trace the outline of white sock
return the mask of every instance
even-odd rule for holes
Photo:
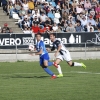
[[[74,66],[82,66],[82,64],[77,62],[74,62]]]
[[[59,74],[62,74],[61,66],[59,64],[57,69]]]

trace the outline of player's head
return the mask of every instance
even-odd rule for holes
[[[50,39],[52,42],[55,41],[55,34],[51,33],[50,35]]]
[[[37,41],[40,41],[41,40],[41,36],[43,36],[39,33],[35,35],[37,36],[36,37]]]

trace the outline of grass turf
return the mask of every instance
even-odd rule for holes
[[[78,60],[78,62],[82,62],[86,64],[87,65],[87,69],[86,70],[80,67],[74,67],[72,68],[67,65],[66,62],[61,62],[62,70],[64,73],[64,77],[62,78],[58,78],[54,80],[51,80],[49,75],[46,74],[41,67],[40,67],[38,62],[23,62],[7,63],[9,62],[4,63],[0,63],[0,100],[100,100],[100,60]],[[51,70],[57,74],[57,72],[56,68],[52,67],[50,67]]]

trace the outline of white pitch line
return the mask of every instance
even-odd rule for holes
[[[98,74],[99,76],[100,73],[87,72],[77,71],[72,71],[68,72],[62,72],[65,73],[71,73],[84,74]],[[1,75],[18,75],[23,74],[21,75],[27,74],[28,75],[33,74],[31,75],[36,74],[44,74],[46,72],[41,72],[39,73],[18,73],[6,74],[0,74]],[[57,74],[59,73],[55,72],[53,72]]]

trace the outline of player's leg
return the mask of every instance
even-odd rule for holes
[[[84,67],[82,68],[86,69],[86,65],[85,65],[82,63],[75,62],[69,61],[70,62],[66,62],[72,67],[74,66],[79,67]]]
[[[82,63],[74,62],[73,63],[69,52],[68,49],[66,53],[65,51],[63,56],[64,60],[66,60],[68,64],[72,67],[73,66],[79,66],[84,68],[85,70],[86,68],[86,66]]]
[[[41,57],[42,61],[41,63],[42,67],[46,73],[47,73],[52,76],[52,79],[55,79],[56,77],[56,76],[48,67],[47,69],[48,66],[49,56],[50,55],[46,54]]]
[[[48,67],[47,69],[48,65],[48,60],[44,60],[44,66],[43,66],[45,71],[50,75],[51,75],[51,78],[54,79],[56,78],[56,76]]]
[[[57,68],[59,75],[56,76],[58,77],[63,77],[63,74],[61,69],[60,62],[63,60],[61,56],[60,55],[56,58],[55,63],[56,63],[58,67]]]

